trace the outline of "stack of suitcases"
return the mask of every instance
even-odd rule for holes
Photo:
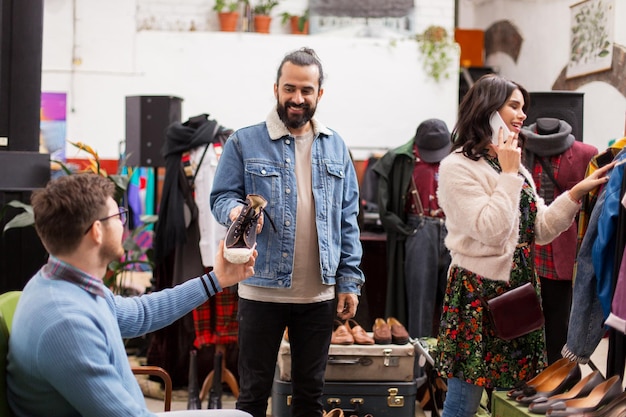
[[[416,350],[412,342],[404,345],[390,344],[361,345],[357,344],[345,345],[331,344],[325,376],[326,381],[323,396],[324,408],[326,412],[336,408],[342,408],[346,417],[415,417],[417,385],[414,376]],[[273,385],[271,406],[273,417],[290,417],[291,385],[290,379],[291,367],[290,345],[288,341],[283,339],[280,349],[275,380]]]

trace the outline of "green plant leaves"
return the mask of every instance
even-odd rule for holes
[[[34,225],[34,216],[33,211],[31,206],[20,201],[16,200],[12,200],[5,205],[0,213],[0,219],[3,218],[8,207],[12,207],[17,208],[24,210],[22,213],[16,215],[7,223],[3,229],[3,233],[10,229],[15,228],[20,228]]]

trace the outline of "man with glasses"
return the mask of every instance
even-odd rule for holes
[[[32,198],[36,231],[50,255],[48,261],[25,286],[15,312],[9,346],[7,373],[8,399],[11,408],[16,416],[145,416],[154,415],[147,409],[143,395],[129,364],[123,339],[137,337],[166,326],[188,313],[221,290],[253,275],[256,252],[247,264],[239,265],[230,264],[223,258],[223,242],[219,247],[213,271],[170,289],[137,297],[115,296],[103,283],[108,264],[124,255],[122,240],[127,211],[120,209],[113,198],[115,186],[109,179],[93,174],[75,174],[53,180],[45,188],[34,192]],[[226,410],[218,415],[244,416],[248,414],[237,410]],[[198,412],[184,412],[196,415],[213,415],[215,410]]]

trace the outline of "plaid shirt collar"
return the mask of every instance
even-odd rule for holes
[[[90,275],[51,255],[46,265],[43,267],[42,272],[44,278],[49,279],[64,280],[75,284],[86,291],[96,296],[104,297],[104,285],[102,280]]]

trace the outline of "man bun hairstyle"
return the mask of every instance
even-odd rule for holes
[[[282,69],[285,63],[288,62],[298,66],[303,66],[316,65],[319,71],[318,88],[322,87],[324,76],[324,74],[321,62],[319,58],[313,49],[308,47],[302,47],[300,49],[287,53],[281,62],[278,69],[276,81],[277,85],[282,74]]]

